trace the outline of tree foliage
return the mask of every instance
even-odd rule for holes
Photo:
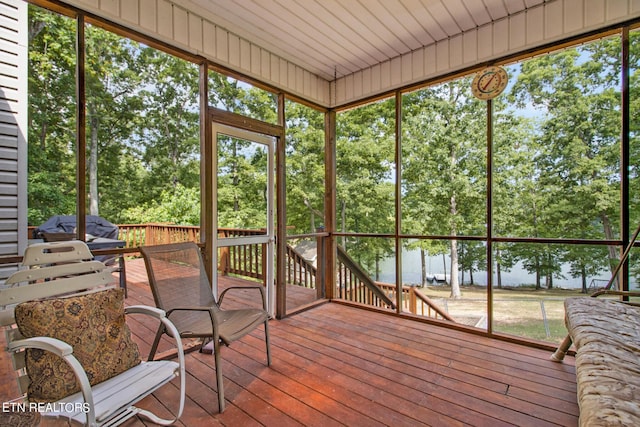
[[[528,222],[531,237],[553,237],[591,239],[615,239],[619,225],[620,187],[620,100],[619,81],[614,70],[619,67],[619,38],[610,38],[588,44],[579,48],[565,50],[522,63],[518,77],[511,94],[511,99],[520,107],[528,105],[540,114],[533,132],[537,140],[533,158],[536,202],[531,207],[531,217]],[[560,265],[568,261],[573,277],[581,277],[584,286],[587,273],[601,270],[605,265],[602,251],[593,249],[586,252],[579,246],[567,246],[562,249],[525,251],[520,255],[529,271],[541,272],[547,279],[546,286],[551,288],[553,274],[560,276]],[[610,264],[618,257],[614,247],[609,250]]]
[[[28,156],[29,160],[28,190],[28,213],[30,223],[40,224],[53,215],[64,213],[75,213],[75,178],[76,174],[75,153],[76,116],[75,105],[75,21],[54,14],[40,13],[36,8],[29,8],[29,41],[30,45],[28,86],[29,96]]]
[[[484,236],[612,240],[620,237],[620,196],[621,192],[620,127],[620,38],[610,37],[508,66],[511,82],[505,94],[493,100],[491,158],[487,158],[487,103],[473,98],[467,76],[402,95],[402,122],[397,125],[394,99],[385,99],[337,114],[336,215],[340,244],[375,277],[379,274],[379,260],[394,256],[395,240],[383,236],[394,235],[399,220],[403,236],[403,244],[431,255],[449,255],[452,297],[460,297],[459,271],[471,281],[474,273],[488,270]],[[199,70],[196,65],[96,27],[86,27],[87,142],[90,211],[117,223],[171,222],[198,225],[200,220],[200,175]],[[38,225],[53,215],[75,213],[76,196],[75,21],[30,6],[29,49],[29,224]],[[309,233],[324,225],[325,175],[324,114],[292,101],[286,101],[286,210],[288,233]],[[218,147],[218,214],[221,227],[265,227],[266,193],[266,151],[239,138],[221,138]],[[589,278],[615,265],[619,250],[596,245],[495,243],[492,268],[501,287],[500,273],[521,266],[536,277],[536,287],[550,286],[567,276],[580,278],[586,290]],[[271,123],[278,123],[276,95],[215,72],[209,72],[210,102],[213,106]],[[631,107],[630,200],[632,225],[640,221],[639,147],[638,140],[640,97],[638,34],[631,32]],[[400,129],[400,164],[396,164],[396,124]],[[488,231],[487,202],[491,201],[492,229]],[[400,168],[400,195],[396,194],[396,172]],[[400,198],[401,218],[396,218],[396,197]],[[489,178],[494,191],[488,194]]]
[[[288,101],[286,105],[287,130],[286,140],[286,210],[288,229],[289,234],[302,234],[314,232],[318,228],[325,225],[324,210],[325,161],[324,156],[324,115],[320,112],[312,109],[301,104]]]
[[[394,199],[395,141],[394,134],[395,122],[393,100],[385,100],[357,108],[343,113],[338,116],[336,127],[337,138],[336,181],[338,229],[345,232],[380,234],[393,232],[395,219],[394,210]],[[393,241],[384,239],[359,238],[349,239],[343,236],[341,244],[357,261],[376,277],[379,273],[377,266],[379,261],[393,254],[394,246]]]

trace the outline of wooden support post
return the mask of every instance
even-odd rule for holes
[[[316,275],[315,279],[316,293],[316,297],[320,299],[324,298],[326,294],[325,289],[325,268],[320,267],[324,265],[325,251],[325,235],[319,235],[316,239]],[[317,227],[316,232],[320,233],[324,233],[324,227]]]

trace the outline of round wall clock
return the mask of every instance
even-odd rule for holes
[[[472,82],[472,94],[479,99],[484,100],[492,99],[500,94],[505,88],[508,82],[508,76],[506,72],[503,68],[496,66],[490,66],[480,71],[475,77]]]

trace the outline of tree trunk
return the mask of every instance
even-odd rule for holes
[[[458,277],[459,261],[457,244],[457,240],[453,239],[452,238],[450,246],[451,269],[450,272],[451,298],[458,299],[462,297]],[[453,195],[450,200],[450,212],[453,219],[457,214],[457,208],[455,195]],[[456,226],[452,225],[451,235],[455,237],[457,234]],[[453,162],[455,162],[455,156],[452,155]]]
[[[425,252],[423,248],[420,248],[421,268],[421,286],[426,286],[426,265]]]
[[[613,274],[617,265],[620,260],[620,253],[618,249],[614,246],[608,246],[609,261],[609,265],[611,273]],[[606,214],[602,214],[601,217],[605,239],[610,240],[614,239],[613,231],[610,220]],[[618,276],[615,279],[615,289],[622,289],[618,281]]]
[[[552,265],[551,255],[549,252],[547,255],[547,263],[546,261],[547,266],[547,270],[546,281],[547,289],[549,290],[553,288],[553,274],[551,265]]]
[[[311,227],[310,232],[312,233],[317,231],[317,228],[315,224],[315,217],[317,216],[322,220],[320,221],[324,222],[324,216],[322,212],[320,212],[313,208],[310,201],[309,202],[308,198],[304,198],[303,201],[304,205],[309,209],[310,215],[310,225]]]
[[[451,254],[450,277],[451,293],[450,297],[456,299],[461,298],[461,293],[460,286],[458,278],[458,261],[457,240],[451,240]]]
[[[501,266],[499,260],[500,256],[500,252],[499,248],[496,252],[496,259],[497,257],[496,266],[496,276],[497,288],[501,289],[502,288],[501,275]]]
[[[447,281],[447,273],[446,260],[446,256],[444,252],[442,255],[443,261],[443,266],[444,278],[445,284]]]
[[[346,231],[346,201],[343,199],[341,202],[341,208],[342,228],[342,232],[345,233]],[[342,246],[345,251],[346,251],[347,247],[346,246],[346,241],[347,237],[343,235],[342,240]]]
[[[88,167],[89,171],[89,214],[99,216],[99,202],[98,179],[98,134],[99,120],[95,111],[90,111],[90,123],[91,127],[90,134],[89,163]]]
[[[233,158],[232,165],[232,185],[235,187],[239,186],[239,174],[238,170],[237,151],[237,142],[233,142],[232,154]],[[237,213],[240,209],[238,195],[237,191],[235,192],[233,205],[234,205],[233,211]]]
[[[545,280],[546,280],[546,285],[547,289],[552,289],[553,287],[553,271],[551,268],[551,254],[549,253],[548,252],[547,257],[546,263],[547,268]]]

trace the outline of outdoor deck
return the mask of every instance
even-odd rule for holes
[[[375,426],[458,425],[495,426],[505,425],[534,426],[554,425],[575,426],[578,420],[574,360],[569,356],[564,364],[551,363],[548,352],[334,303],[328,303],[282,320],[272,320],[270,326],[273,364],[270,368],[265,366],[263,331],[259,329],[222,352],[227,408],[223,414],[218,414],[212,355],[194,351],[187,355],[187,400],[184,414],[179,425],[270,426]],[[128,304],[153,304],[142,261],[127,261]],[[178,390],[165,387],[140,405],[165,413],[174,408]],[[141,354],[145,356],[154,335],[153,325],[134,321],[131,328],[140,341]],[[16,396],[6,357],[2,356],[0,361],[2,368],[0,394],[3,402]],[[143,421],[132,419],[125,426],[143,426]]]

